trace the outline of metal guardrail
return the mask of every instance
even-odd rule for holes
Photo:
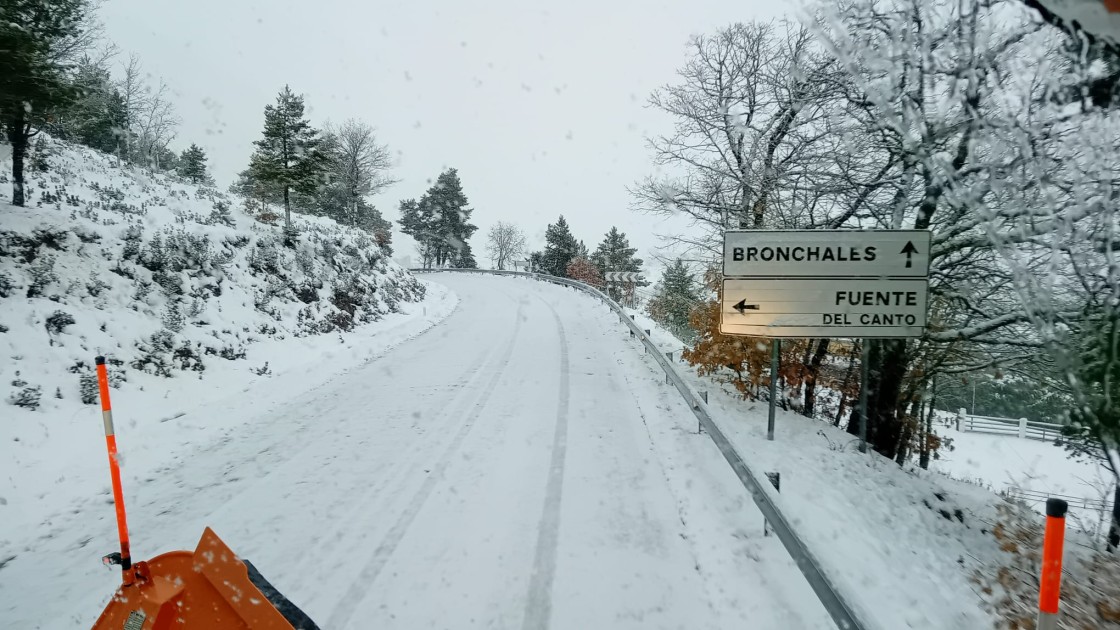
[[[524,272],[466,269],[411,269],[412,272],[453,272],[526,277],[578,289],[599,299],[616,312],[663,370],[668,381],[673,384],[746,489],[770,526],[779,539],[838,628],[842,630],[870,630],[838,587],[824,572],[820,563],[791,525],[788,518],[780,511],[769,482],[750,468],[708,413],[699,395],[692,391],[677,372],[671,362],[648,337],[643,329],[611,298],[595,288],[578,281],[535,273]]]
[[[957,414],[955,419],[957,430],[962,431],[1006,435],[1015,435],[1021,438],[1051,441],[1061,436],[1063,425],[1038,421],[1030,421],[1025,418],[1013,419],[965,414],[963,409]]]

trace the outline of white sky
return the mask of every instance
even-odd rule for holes
[[[457,167],[480,230],[470,241],[481,266],[486,266],[485,231],[497,220],[513,221],[525,231],[534,250],[542,246],[545,227],[563,212],[576,236],[593,249],[612,224],[620,227],[648,263],[658,242],[655,234],[681,228],[632,211],[626,187],[654,170],[643,138],[670,129],[670,118],[645,106],[651,90],[674,79],[675,70],[685,62],[687,38],[738,21],[777,17],[793,8],[783,0],[571,1],[362,1],[108,0],[100,11],[109,37],[125,51],[139,53],[154,82],[161,75],[171,85],[182,124],[174,149],[196,142],[206,149],[214,175],[223,189],[245,165],[263,124],[263,110],[285,83],[304,95],[314,124],[356,117],[371,123],[396,156],[394,176],[402,180],[374,201],[387,219],[396,220],[399,199],[420,196],[444,167]],[[396,257],[415,254],[412,242],[398,233],[394,238]]]

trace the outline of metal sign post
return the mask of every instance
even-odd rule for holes
[[[749,230],[725,232],[720,334],[773,338],[769,415],[767,437],[773,441],[780,338],[841,338],[862,339],[860,414],[861,452],[866,452],[867,422],[868,338],[915,338],[923,335],[926,323],[931,234],[924,230],[859,231],[855,230]]]
[[[867,401],[868,393],[866,385],[869,377],[869,362],[870,352],[868,339],[861,339],[861,374],[859,398],[859,402],[860,424],[859,429],[860,443],[859,450],[862,454],[867,452],[867,420],[868,408]]]

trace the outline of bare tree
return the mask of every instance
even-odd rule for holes
[[[118,162],[122,159],[133,160],[132,146],[133,128],[139,118],[138,113],[147,107],[149,88],[144,84],[142,76],[143,72],[142,64],[138,55],[132,53],[126,62],[122,64],[122,76],[118,83],[124,108],[124,127],[121,131],[122,144],[118,146]]]
[[[841,102],[836,65],[813,40],[810,30],[785,21],[736,24],[709,36],[697,36],[690,42],[691,58],[679,72],[680,82],[657,89],[649,104],[675,117],[675,133],[648,140],[655,162],[670,174],[647,179],[631,189],[637,210],[658,214],[688,216],[699,233],[669,235],[669,241],[706,254],[707,262],[721,255],[724,229],[790,227],[808,221],[800,216],[806,204],[801,200],[810,190],[825,188],[820,179],[835,170],[836,156],[827,146],[837,131],[829,122],[833,108]]]
[[[526,251],[526,239],[524,233],[514,224],[499,221],[490,228],[488,235],[487,252],[497,269],[504,270],[518,257],[524,255]]]
[[[388,147],[377,142],[373,127],[359,120],[349,119],[338,126],[326,125],[324,137],[329,139],[329,152],[332,157],[331,174],[342,189],[346,199],[346,205],[350,210],[350,225],[356,225],[359,217],[359,201],[365,197],[374,195],[398,181],[387,174],[393,163]]]
[[[166,153],[168,145],[176,136],[176,129],[181,121],[174,111],[174,107],[169,98],[169,88],[161,77],[158,87],[153,90],[148,90],[142,108],[135,117],[138,157],[143,160],[148,167],[157,170],[161,169],[160,160],[161,154]]]

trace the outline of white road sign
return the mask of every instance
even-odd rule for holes
[[[930,232],[924,230],[867,231],[844,230],[749,230],[725,232],[724,278],[761,277],[817,277],[876,278],[899,277],[924,278],[928,276],[930,243]]]
[[[720,330],[722,334],[768,337],[893,338],[920,337],[926,324],[927,279],[771,279],[724,279]]]

